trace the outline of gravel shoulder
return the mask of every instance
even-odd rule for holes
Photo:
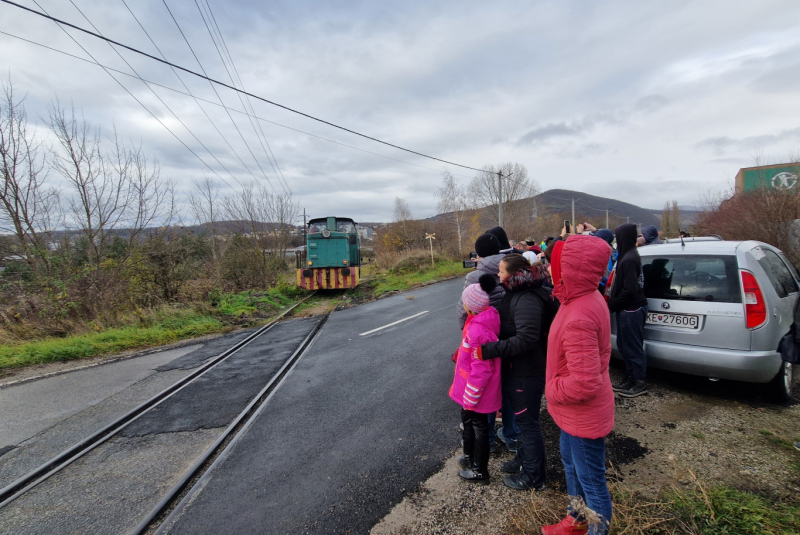
[[[800,453],[785,444],[800,440],[800,385],[794,384],[794,402],[784,407],[768,403],[757,386],[730,382],[712,383],[704,379],[650,370],[650,394],[634,399],[617,398],[615,428],[607,441],[607,460],[609,481],[653,500],[666,485],[689,485],[695,478],[707,485],[720,484],[780,499],[800,496]],[[491,484],[486,486],[473,485],[459,480],[457,466],[459,430],[453,429],[454,452],[441,469],[401,502],[370,532],[374,535],[395,534],[425,534],[538,533],[542,522],[560,520],[566,507],[566,493],[558,446],[559,430],[543,407],[542,418],[548,461],[547,490],[541,493],[519,492],[504,487],[499,469],[500,463],[513,457],[505,448],[492,457],[490,464]],[[622,372],[612,363],[612,379],[617,380]]]

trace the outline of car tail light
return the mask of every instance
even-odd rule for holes
[[[764,324],[767,318],[767,312],[765,303],[762,292],[753,274],[746,271],[741,271],[742,286],[744,293],[744,298],[747,328],[752,329],[756,328]]]

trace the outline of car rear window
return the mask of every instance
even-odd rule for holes
[[[644,293],[647,298],[700,301],[709,301],[733,303],[741,303],[741,294],[736,256],[730,255],[665,255],[663,256],[645,256],[641,257],[644,276]]]

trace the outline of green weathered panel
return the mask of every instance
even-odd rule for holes
[[[345,267],[343,260],[349,259],[348,241],[346,236],[337,237],[333,237],[326,239],[318,239],[310,238],[308,244],[308,258],[312,263],[312,267]]]
[[[800,191],[798,184],[800,172],[800,166],[796,165],[788,165],[784,167],[776,167],[767,169],[761,168],[757,168],[749,169],[744,171],[744,190],[749,191],[761,187],[765,187],[770,189],[791,190],[796,190]]]

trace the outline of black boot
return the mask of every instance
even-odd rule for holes
[[[465,480],[481,484],[489,484],[490,478],[487,470],[482,472],[477,470],[474,466],[472,469],[468,469],[460,471],[459,474],[460,477]]]
[[[469,455],[461,455],[458,459],[458,463],[462,468],[467,469],[472,469],[473,465],[473,460],[471,456]]]
[[[500,469],[503,472],[511,474],[516,474],[520,472],[523,466],[515,459],[503,462]]]
[[[633,385],[634,381],[632,377],[625,376],[620,383],[612,384],[612,389],[614,392],[618,392],[629,389]]]
[[[620,396],[628,398],[638,397],[638,396],[647,394],[647,388],[646,384],[644,380],[637,380],[632,383],[630,387],[626,389],[619,392]]]

